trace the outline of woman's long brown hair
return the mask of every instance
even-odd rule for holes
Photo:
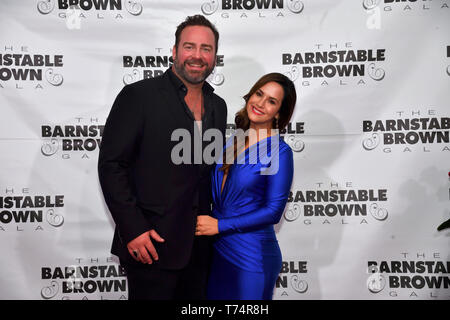
[[[250,122],[247,111],[247,103],[251,96],[264,85],[270,82],[277,82],[283,89],[284,93],[282,103],[279,112],[278,125],[277,129],[282,130],[288,125],[293,113],[296,102],[296,91],[294,83],[286,76],[280,73],[270,73],[261,77],[253,86],[247,94],[243,97],[245,101],[245,106],[237,112],[235,118],[236,130],[239,129],[246,131],[250,128]],[[233,145],[234,149],[234,157],[233,163],[226,162],[226,156],[227,152],[224,152],[223,159],[223,165],[220,169],[226,174],[228,174],[229,169],[234,162],[236,161],[238,144],[237,141],[237,136],[235,136]],[[276,127],[276,121],[275,117],[272,124],[272,128]],[[245,137],[245,145],[248,141],[248,134]]]

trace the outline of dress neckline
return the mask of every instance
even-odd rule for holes
[[[255,146],[257,146],[257,145],[265,140],[269,139],[276,136],[280,137],[279,133],[277,133],[277,134],[269,136],[266,137],[258,141],[242,151],[242,152],[237,155],[236,159],[238,159],[244,152],[245,156],[247,154],[247,150],[249,150]],[[233,136],[228,140],[230,141],[234,136]],[[227,148],[227,145],[224,150],[224,152]]]
[[[277,137],[280,138],[280,136],[278,132],[277,134],[269,136],[266,137],[258,141],[247,148],[237,155],[236,160],[244,153],[244,156],[247,156],[247,154],[250,154],[250,149],[262,142],[273,137]],[[224,192],[227,185],[227,183],[229,179],[229,175],[231,172],[232,168],[230,167],[228,171],[228,173],[225,182],[223,180],[225,176],[225,174],[223,171],[222,174],[220,184],[220,198],[222,199],[223,192]],[[231,136],[229,140],[233,138],[235,136]],[[224,151],[225,151],[227,147],[225,147]],[[249,152],[246,151],[248,150]],[[223,189],[222,187],[223,184]]]
[[[249,154],[250,156],[250,151],[253,147],[257,146],[262,142],[271,138],[274,137],[278,136],[279,139],[279,134],[275,134],[275,135],[268,136],[260,140],[247,148],[237,155],[236,159],[238,159],[243,153],[246,158]]]

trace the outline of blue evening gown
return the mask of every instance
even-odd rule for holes
[[[275,283],[282,264],[281,252],[275,235],[274,224],[278,223],[285,208],[293,177],[293,157],[292,150],[278,134],[262,140],[250,147],[239,155],[236,163],[231,166],[222,192],[221,190],[224,173],[220,169],[223,165],[218,163],[212,173],[213,216],[218,219],[219,233],[214,244],[213,258],[208,285],[208,299],[215,300],[268,300],[272,299]],[[230,145],[231,137],[225,148]],[[266,170],[265,174],[261,174],[261,170]]]

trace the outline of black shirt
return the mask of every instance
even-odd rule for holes
[[[204,100],[204,110],[205,110],[202,114],[202,131],[204,134],[204,131],[213,126],[212,119],[213,121],[212,113],[213,109],[211,105],[211,99],[214,89],[209,83],[205,81],[202,88],[203,96]],[[192,112],[189,108],[184,99],[187,93],[187,89],[183,82],[178,77],[172,70],[170,67],[167,71],[170,79],[175,88],[178,93],[178,95],[180,102],[183,106],[187,116],[188,116],[191,121],[196,121]]]
[[[213,121],[213,114],[212,97],[214,89],[210,84],[205,81],[202,88],[204,105],[203,103],[204,111],[202,114],[202,135],[208,128],[212,128],[214,124]],[[184,100],[188,90],[184,84],[173,71],[170,67],[167,71],[170,80],[178,94],[178,97],[186,115],[193,124],[194,130],[198,130],[198,126],[194,122],[196,121],[194,115]],[[205,184],[209,185],[209,172],[211,168],[204,163],[200,165],[199,171],[199,175],[203,176],[201,184]],[[198,213],[199,201],[199,186],[198,186],[194,195],[192,206],[192,209]],[[202,141],[202,155],[204,149],[207,145],[205,141]],[[194,151],[194,148],[190,149]]]

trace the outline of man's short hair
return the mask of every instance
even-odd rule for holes
[[[218,49],[219,33],[214,25],[206,18],[202,15],[192,15],[194,16],[189,16],[179,25],[178,26],[175,33],[175,46],[177,50],[178,48],[181,34],[184,29],[185,28],[189,26],[204,26],[210,28],[214,34],[215,40],[216,54]]]

